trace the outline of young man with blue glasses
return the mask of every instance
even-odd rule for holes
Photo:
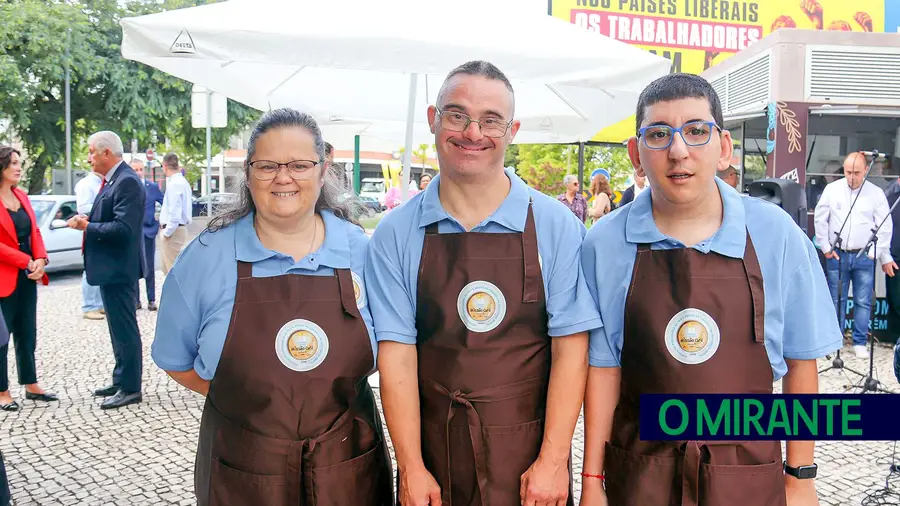
[[[817,393],[816,359],[840,347],[841,338],[825,279],[812,243],[784,211],[765,201],[743,196],[716,177],[716,170],[729,166],[733,141],[724,126],[720,101],[709,83],[696,75],[674,74],[658,79],[642,92],[637,108],[637,134],[627,145],[636,173],[648,179],[650,191],[641,193],[630,204],[594,225],[585,238],[582,254],[586,279],[604,325],[590,333],[590,367],[584,408],[586,436],[581,505],[613,505],[816,506],[814,442],[788,442],[786,461],[782,461],[780,441],[646,441],[640,439],[640,394],[772,393],[774,380],[783,379],[784,393]]]

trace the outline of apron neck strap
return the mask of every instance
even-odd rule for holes
[[[434,222],[426,226],[425,233],[427,235],[438,235],[438,222]]]
[[[765,308],[765,301],[763,280],[760,265],[752,242],[748,231],[746,231],[746,239],[745,250],[742,261],[749,282],[753,309],[754,332],[755,342],[760,343],[764,343],[765,339],[764,320]]]
[[[533,199],[529,199],[525,229],[521,235],[522,239],[522,243],[524,264],[524,278],[523,303],[534,303],[538,301],[538,296],[541,274],[537,238],[533,212]]]
[[[349,269],[335,269],[339,286],[339,290],[342,304],[345,313],[354,317],[358,314],[356,300],[352,278]]]
[[[637,245],[637,250],[639,253],[642,252],[650,251],[651,249],[650,244],[646,243],[642,243]]]
[[[237,263],[238,276],[238,280],[252,278],[252,263],[244,262],[239,260]]]

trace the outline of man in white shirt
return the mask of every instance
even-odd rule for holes
[[[826,276],[833,300],[837,307],[839,277],[841,286],[840,298],[843,307],[846,302],[849,284],[853,284],[854,320],[852,336],[854,353],[860,358],[869,358],[865,346],[869,328],[872,292],[874,285],[874,263],[880,259],[884,273],[892,277],[898,267],[890,253],[893,225],[891,220],[886,221],[877,234],[877,251],[871,248],[861,257],[857,256],[860,250],[866,246],[874,228],[881,224],[890,211],[884,192],[876,185],[868,181],[863,184],[867,166],[865,155],[861,153],[850,153],[843,162],[844,177],[827,185],[815,209],[815,241],[826,257]],[[833,246],[854,200],[859,197],[852,209],[852,214],[841,232],[840,244]],[[838,316],[843,330],[845,308],[840,306]]]
[[[173,153],[167,153],[163,159],[163,167],[166,174],[166,184],[164,197],[159,217],[162,245],[161,252],[163,273],[167,274],[172,267],[177,257],[187,242],[187,231],[186,226],[191,223],[192,218],[191,189],[190,185],[181,172],[177,156]]]
[[[95,200],[99,192],[102,181],[100,176],[93,172],[89,172],[88,175],[76,183],[74,187],[74,191],[76,198],[76,205],[78,213],[85,216],[89,215]],[[91,320],[101,320],[105,318],[103,306],[99,286],[92,286],[87,283],[86,274],[84,270],[81,283],[83,302],[83,318]]]

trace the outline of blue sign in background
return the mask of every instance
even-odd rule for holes
[[[646,394],[640,396],[640,440],[856,440],[889,441],[900,440],[900,394],[876,394],[766,395],[748,395],[698,394],[680,395]],[[700,414],[696,408],[698,399],[705,400],[711,416],[714,421],[723,399],[755,400],[761,402],[764,407],[759,422],[765,432],[768,427],[774,399],[784,400],[788,407],[787,413],[791,428],[789,434],[778,428],[770,436],[744,432],[744,419],[740,420],[741,435],[726,434],[721,425],[716,436],[706,434],[700,438],[696,437]],[[825,434],[827,409],[820,406],[818,410],[818,434],[812,434],[804,422],[793,424],[795,416],[791,407],[795,399],[804,406],[806,413],[812,416],[814,401],[858,401],[859,405],[849,407],[849,413],[859,418],[851,418],[845,425],[840,404],[833,409],[833,434]],[[664,402],[678,399],[687,406],[689,421],[684,433],[668,435],[661,426],[660,413]],[[669,407],[666,411],[666,425],[672,430],[682,425],[682,410],[676,407]],[[858,435],[844,435],[841,429],[845,426],[862,432]]]
[[[889,321],[888,317],[890,309],[889,304],[886,298],[878,298],[872,305],[874,320],[869,322],[869,326],[880,340],[894,343],[898,329],[891,329],[889,326]],[[844,331],[852,330],[854,321],[854,302],[852,297],[848,297],[845,306],[845,318]]]
[[[885,24],[884,31],[887,33],[900,33],[900,0],[885,0]]]

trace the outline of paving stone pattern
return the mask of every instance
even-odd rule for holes
[[[74,280],[39,289],[38,368],[41,385],[59,394],[61,401],[48,404],[23,401],[24,393],[15,383],[14,360],[10,357],[13,391],[23,408],[17,413],[0,413],[0,449],[5,454],[15,505],[191,505],[193,461],[203,398],[179,387],[151,362],[149,354],[157,314],[142,310],[137,313],[144,344],[144,403],[108,412],[99,410],[100,400],[92,397],[92,391],[108,382],[113,363],[106,322],[82,320],[80,287]],[[816,458],[821,469],[817,485],[822,505],[860,505],[867,493],[883,488],[888,475],[894,444],[887,442],[822,442],[817,445]],[[878,347],[876,354],[877,373],[888,386],[900,390],[892,374],[889,347]],[[850,379],[833,370],[820,377],[822,392],[841,392]],[[580,421],[574,440],[574,469],[579,474],[583,455],[583,427]],[[844,354],[848,366],[861,371],[868,370],[865,361]],[[580,479],[576,479],[576,497],[580,490]],[[162,276],[159,272],[157,286],[162,287]],[[900,504],[896,496],[891,503],[870,504]],[[823,367],[831,361],[821,360]],[[895,419],[883,423],[899,423]]]

